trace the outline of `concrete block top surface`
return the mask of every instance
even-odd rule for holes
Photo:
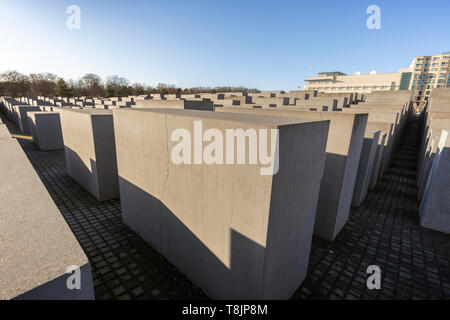
[[[354,122],[367,121],[368,113],[353,113],[331,112],[309,111],[296,109],[295,107],[291,108],[255,109],[245,108],[234,108],[222,108],[215,111],[220,113],[227,112],[248,113],[255,114],[288,117],[298,119],[321,120],[330,120],[330,124],[327,147],[327,152],[331,152],[337,154],[347,154],[353,132]]]
[[[9,181],[0,185],[0,226],[1,242],[0,271],[0,299],[10,299],[66,274],[68,267],[73,265],[81,267],[89,262],[72,232],[59,211],[16,140],[15,139],[0,140],[0,181]]]
[[[375,122],[369,121],[367,124],[367,129],[370,130],[379,130],[385,133],[389,133],[391,132],[393,128],[393,124],[392,124],[385,122]]]
[[[268,116],[263,114],[259,115],[239,113],[240,114],[224,112],[218,113],[214,112],[194,110],[172,109],[162,109],[114,109],[114,114],[122,112],[141,112],[164,113],[176,115],[201,119],[215,119],[224,121],[245,122],[264,124],[269,126],[288,125],[306,123],[311,123],[312,121],[308,119],[293,119],[289,117],[277,116]],[[321,121],[321,119],[315,119],[315,121]]]
[[[63,108],[58,110],[60,110],[60,111],[77,113],[84,114],[92,116],[101,115],[112,115],[112,110],[102,109],[71,109]]]
[[[35,112],[29,112],[28,115],[29,117],[34,116],[32,117],[41,116],[52,116],[59,115],[59,112],[57,111],[37,111]]]

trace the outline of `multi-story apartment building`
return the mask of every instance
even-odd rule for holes
[[[411,65],[413,74],[411,83],[410,84],[410,88],[413,92],[413,101],[419,106],[424,104],[429,98],[429,96],[433,88],[437,88],[450,87],[450,52],[445,52],[440,55],[432,56],[426,56],[416,57]]]

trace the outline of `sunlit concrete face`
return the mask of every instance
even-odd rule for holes
[[[69,110],[59,109],[60,115],[68,174],[96,198],[101,201],[118,198],[119,192],[117,172],[117,168],[112,111],[95,109],[85,110]]]
[[[5,124],[1,123],[1,119],[0,122],[0,140],[5,139],[10,139],[11,137],[11,136],[8,129],[7,128]]]
[[[223,299],[288,299],[302,282],[306,274],[318,196],[324,161],[329,122],[273,117],[181,110],[153,109],[133,109],[129,110],[114,110],[114,121],[119,173],[122,214],[123,221],[185,274],[212,298]],[[204,132],[210,129],[216,130],[226,136],[227,129],[260,130],[278,130],[279,168],[275,175],[261,175],[261,166],[252,164],[175,164],[171,154],[178,142],[172,139],[173,133],[182,128],[195,138],[195,121],[201,121]],[[249,144],[246,144],[246,154],[250,154]],[[192,145],[192,155],[196,148]]]
[[[427,181],[420,208],[420,222],[422,226],[445,233],[450,233],[450,193],[448,192],[450,189],[450,181],[448,178],[448,174],[450,171],[450,130],[443,130],[437,144],[436,154],[432,163],[429,175]]]
[[[358,167],[367,120],[367,114],[344,113],[338,112],[320,112],[298,111],[295,107],[287,108],[263,109],[227,108],[216,109],[216,112],[222,112],[245,113],[288,117],[299,119],[313,119],[330,120],[330,129],[328,137],[326,153],[327,152],[318,205],[314,234],[328,240],[334,240],[348,219],[350,210]]]
[[[80,299],[94,299],[94,292],[90,264],[86,256],[66,222],[16,139],[0,139],[0,196],[0,213],[1,255],[0,262],[0,299],[30,299],[49,300]],[[81,288],[76,290],[69,290],[67,284],[70,274],[66,273],[69,266],[80,267],[80,276]]]

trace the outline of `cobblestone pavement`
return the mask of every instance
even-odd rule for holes
[[[418,125],[413,122],[407,127],[398,152],[394,157],[392,165],[374,190],[368,194],[367,198],[359,208],[352,208],[349,221],[333,243],[314,237],[307,277],[292,299],[450,299],[449,257],[450,251],[450,236],[419,227],[417,193],[415,181],[418,150]],[[208,299],[201,289],[197,288],[181,273],[126,226],[121,221],[120,200],[99,203],[65,173],[65,157],[62,151],[39,151],[29,140],[19,139],[21,145],[91,262],[96,299]],[[366,285],[367,275],[366,270],[369,265],[378,265],[382,271],[381,290],[367,290]]]

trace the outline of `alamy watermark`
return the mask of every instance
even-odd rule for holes
[[[77,266],[72,265],[67,268],[66,271],[67,274],[70,274],[66,281],[67,288],[70,290],[81,290],[81,272],[79,267]]]
[[[66,23],[68,30],[72,30],[76,29],[77,30],[81,29],[81,10],[79,6],[75,5],[71,5],[67,7],[66,12],[69,16],[67,19]]]
[[[377,289],[377,290],[381,289],[381,270],[379,266],[375,265],[372,265],[367,267],[366,273],[370,275],[366,281],[366,285],[369,290]]]
[[[367,8],[366,13],[371,15],[366,19],[366,25],[369,30],[380,29],[381,29],[381,10],[379,6],[377,5],[371,5]]]
[[[179,142],[171,149],[171,159],[173,163],[177,165],[186,164],[194,164],[221,165],[225,164],[229,165],[240,164],[260,165],[260,175],[274,175],[278,172],[279,164],[279,129],[258,129],[250,128],[246,130],[238,128],[230,129],[225,129],[225,137],[222,130],[210,128],[203,132],[203,124],[201,120],[194,121],[194,122],[193,140],[189,130],[182,128],[178,128],[171,133],[171,142]],[[208,144],[204,147],[204,142]]]

